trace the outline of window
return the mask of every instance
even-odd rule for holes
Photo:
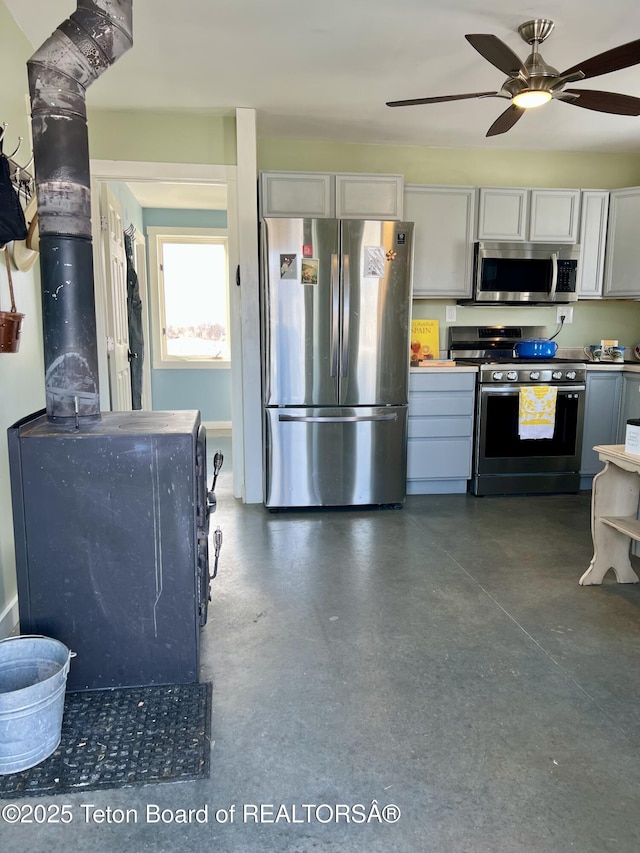
[[[210,229],[204,233],[196,229],[190,233],[168,233],[173,229],[163,229],[163,233],[155,233],[156,251],[158,310],[158,328],[162,366],[177,366],[183,362],[195,367],[193,362],[230,365],[230,330],[228,280],[228,243],[226,232],[217,233]]]

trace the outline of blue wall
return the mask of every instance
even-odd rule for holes
[[[151,375],[153,410],[199,409],[204,422],[231,422],[231,368],[206,367],[196,369],[182,368],[152,369]],[[216,228],[227,228],[227,211],[213,210],[180,210],[145,208],[143,212],[144,233],[147,237],[147,227]]]
[[[172,209],[144,208],[143,212],[144,228],[164,226],[180,228],[194,227],[199,228],[227,228],[227,212],[223,210],[192,210]]]

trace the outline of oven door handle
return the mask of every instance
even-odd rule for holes
[[[519,393],[520,388],[524,388],[537,387],[537,385],[523,383],[515,385],[485,384],[480,386],[481,394],[493,393],[505,395],[510,394],[514,395]],[[549,383],[553,387],[558,388],[558,394],[569,392],[582,392],[586,390],[586,385],[555,385]],[[539,383],[539,385],[545,385],[546,383]]]

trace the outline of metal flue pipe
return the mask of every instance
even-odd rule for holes
[[[37,194],[43,314],[46,404],[49,420],[100,418],[91,223],[91,201],[86,103],[86,89],[132,46],[132,0],[78,0],[76,10],[31,57],[27,64],[31,100],[33,147]]]

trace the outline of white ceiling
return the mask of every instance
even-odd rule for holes
[[[127,186],[142,207],[147,208],[186,209],[199,210],[227,210],[227,186],[214,184],[172,183],[163,183],[150,181],[140,182],[127,182]]]
[[[250,107],[257,110],[259,136],[320,139],[367,143],[495,149],[640,152],[640,117],[625,117],[594,112],[556,101],[524,116],[508,134],[486,139],[486,130],[508,104],[493,98],[394,109],[384,106],[387,100],[498,90],[505,77],[466,42],[464,33],[493,33],[524,59],[530,49],[517,33],[518,24],[539,16],[553,19],[556,28],[540,50],[545,60],[561,71],[586,58],[640,37],[640,6],[637,0],[536,0],[482,0],[300,0],[133,0],[135,46],[92,86],[88,94],[89,106],[120,109],[214,110]],[[35,49],[76,9],[76,0],[3,0]],[[587,81],[588,87],[640,96],[640,65]]]

